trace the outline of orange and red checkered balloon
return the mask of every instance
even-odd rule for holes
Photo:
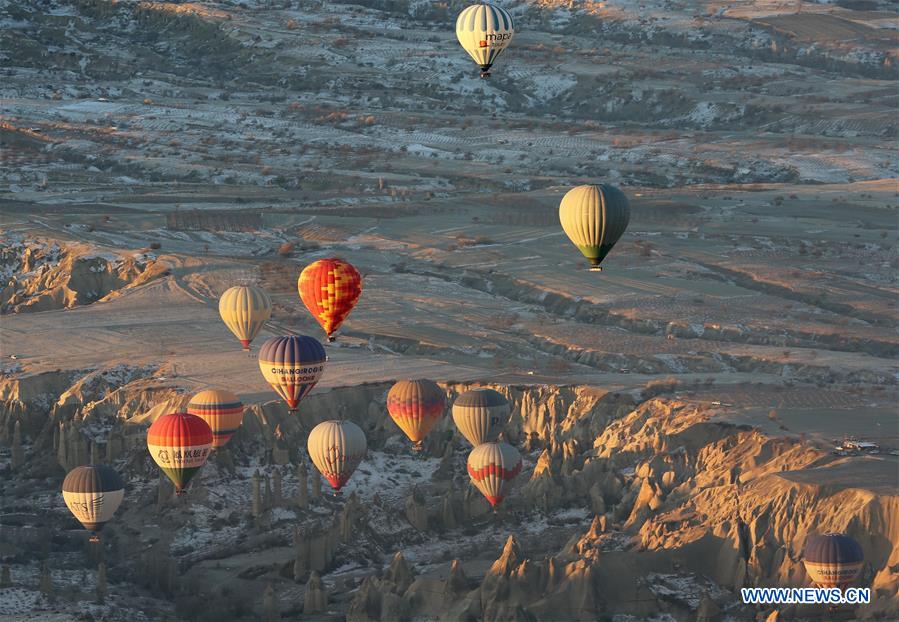
[[[306,267],[302,272],[298,281],[298,287],[300,298],[327,334],[329,341],[334,341],[333,335],[357,303],[362,291],[362,279],[360,274],[351,264],[336,258],[317,260]]]

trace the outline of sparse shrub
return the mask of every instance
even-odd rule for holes
[[[287,242],[280,244],[277,253],[283,257],[290,257],[294,250],[294,244]]]
[[[679,381],[671,376],[663,379],[656,379],[648,382],[642,393],[644,399],[648,399],[660,395],[673,392],[679,387]]]
[[[153,250],[157,250],[161,249],[161,243],[159,242],[152,242],[149,246],[149,248]]]
[[[153,100],[149,98],[145,98],[143,101],[143,104],[147,105],[151,105],[153,104]]]
[[[778,415],[777,411],[773,409],[769,411],[767,416],[769,420],[774,421],[778,421]]]
[[[298,22],[294,19],[289,19],[286,24],[286,28],[289,30],[294,30],[298,28]]]

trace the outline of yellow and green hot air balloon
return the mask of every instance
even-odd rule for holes
[[[249,351],[251,341],[258,335],[264,324],[271,317],[272,305],[271,300],[262,289],[252,285],[242,285],[229,288],[221,297],[219,303],[219,314],[226,325],[242,344],[245,351]]]
[[[620,238],[626,229],[629,221],[630,211],[627,198],[619,189],[605,184],[577,186],[566,193],[561,202],[559,212],[562,228],[572,242],[591,263],[590,271],[598,271],[602,269],[600,264]]]
[[[244,410],[244,406],[238,397],[229,391],[216,389],[208,389],[200,392],[192,397],[187,407],[187,413],[194,415],[204,420],[211,429],[213,437],[213,448],[217,449],[227,444],[242,424]]]
[[[213,439],[210,427],[202,418],[186,413],[172,413],[160,417],[148,428],[147,441],[148,450],[154,460],[162,470],[172,481],[179,496],[184,494],[184,490],[191,479],[205,463],[212,448]]]

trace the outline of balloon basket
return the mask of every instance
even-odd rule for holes
[[[175,490],[175,496],[179,498],[183,498],[187,493],[187,491],[183,489],[179,490]]]
[[[590,266],[587,271],[594,272],[600,272],[603,270],[601,266],[597,265],[595,266]]]
[[[89,538],[89,542],[92,543],[99,543],[100,539],[98,535],[96,534],[92,534]]]
[[[327,340],[329,343],[333,343],[336,342],[336,337],[334,336],[329,336],[331,335],[327,336]]]
[[[480,76],[482,79],[486,79],[490,77],[490,72],[485,70],[482,70],[480,74]]]

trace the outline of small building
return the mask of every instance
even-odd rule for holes
[[[879,453],[880,448],[876,443],[863,441],[851,440],[844,440],[842,443],[842,447],[845,451],[874,454]]]

